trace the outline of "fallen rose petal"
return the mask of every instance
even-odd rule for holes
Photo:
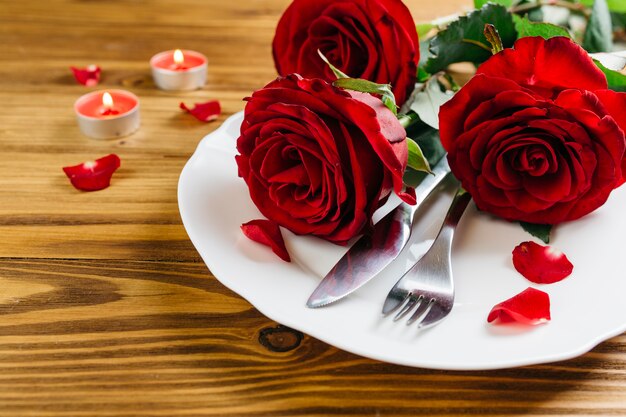
[[[94,161],[88,161],[75,166],[64,167],[63,170],[75,188],[85,191],[96,191],[106,188],[110,185],[110,181],[113,174],[120,166],[120,159],[116,154],[111,154]]]
[[[100,80],[101,68],[98,66],[93,64],[84,68],[70,67],[72,71],[77,82],[84,85],[89,86],[94,86],[98,84]]]
[[[182,101],[180,104],[180,108],[191,114],[196,118],[201,121],[205,122],[209,122],[217,119],[221,113],[221,109],[220,102],[216,100],[212,100],[204,103],[195,103],[193,108],[188,108]]]
[[[291,261],[290,257],[288,253],[281,233],[278,224],[269,220],[259,219],[257,220],[253,220],[241,225],[241,228],[245,236],[254,241],[265,245],[271,247],[272,251],[282,259],[287,262]]]
[[[558,282],[570,275],[573,270],[573,266],[564,253],[550,246],[543,246],[531,241],[520,243],[512,252],[512,257],[514,266],[516,270],[529,280],[535,283],[545,284]]]
[[[488,316],[487,321],[491,323],[498,318],[501,323],[516,322],[524,324],[533,325],[544,323],[551,319],[550,312],[550,304],[549,295],[542,291],[530,287],[509,299],[500,303],[493,307]]]

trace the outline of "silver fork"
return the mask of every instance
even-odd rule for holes
[[[403,306],[392,320],[397,321],[412,311],[414,311],[406,324],[411,324],[417,321],[420,328],[434,325],[447,316],[452,308],[454,300],[454,288],[451,265],[451,250],[455,229],[472,196],[460,187],[457,191],[439,232],[433,243],[426,253],[400,279],[389,292],[383,307],[383,314],[388,315]]]

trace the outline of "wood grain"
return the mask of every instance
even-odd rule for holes
[[[103,261],[95,260],[5,259],[0,266],[0,283],[5,290],[0,301],[0,407],[2,415],[62,416],[67,415],[314,415],[452,415],[469,413],[483,415],[624,415],[625,354],[626,336],[615,338],[581,358],[556,364],[490,372],[443,372],[402,367],[371,361],[337,350],[321,342],[268,321],[245,302],[207,274],[204,265],[194,262]]]
[[[554,364],[487,372],[441,372],[390,365],[349,354],[265,318],[241,298],[221,285],[203,265],[180,223],[176,199],[177,176],[200,139],[243,105],[242,98],[274,77],[270,48],[274,27],[288,0],[233,2],[201,0],[17,1],[0,0],[0,315],[0,416],[254,416],[533,415],[537,416],[626,415],[626,335],[615,337],[578,359]],[[142,130],[132,136],[111,142],[84,139],[77,130],[72,111],[73,100],[90,89],[75,84],[68,70],[69,65],[100,64],[104,70],[101,88],[124,87],[141,96]],[[200,50],[210,58],[209,80],[205,89],[181,95],[156,90],[149,75],[148,58],[156,52],[177,47]],[[110,188],[96,193],[81,193],[70,187],[60,168],[113,152],[120,154],[123,163]],[[178,102],[203,101],[211,98],[220,99],[225,114],[214,124],[202,124],[178,111]],[[469,0],[422,1],[407,1],[418,22],[452,13],[472,4]]]

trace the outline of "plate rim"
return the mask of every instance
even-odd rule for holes
[[[194,247],[212,275],[223,285],[246,300],[262,314],[271,320],[304,333],[327,344],[356,355],[383,362],[404,366],[438,370],[459,371],[470,371],[495,370],[550,363],[568,360],[585,354],[604,341],[626,332],[626,323],[611,331],[607,331],[574,348],[559,354],[545,354],[513,361],[512,360],[495,362],[484,366],[452,366],[431,361],[425,361],[415,360],[405,361],[383,354],[377,354],[365,349],[357,349],[339,340],[330,340],[319,330],[304,323],[299,323],[288,315],[279,317],[281,314],[265,304],[256,302],[252,291],[238,286],[236,280],[225,279],[219,277],[229,275],[217,264],[208,259],[198,249],[198,237],[192,232],[189,223],[190,219],[184,214],[186,210],[185,200],[182,196],[185,176],[189,174],[192,165],[204,149],[211,148],[225,152],[229,150],[218,147],[207,145],[210,137],[221,133],[226,130],[243,116],[243,111],[239,111],[228,117],[218,128],[204,136],[199,142],[194,152],[187,161],[180,174],[177,186],[177,202],[182,222],[186,232]]]

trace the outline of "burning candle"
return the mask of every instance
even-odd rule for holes
[[[139,100],[137,96],[127,91],[121,90],[109,90],[107,91],[95,91],[82,96],[74,103],[74,109],[77,116],[78,125],[82,133],[94,139],[104,139],[115,138],[130,135],[138,129],[140,124],[139,109]]]
[[[186,68],[185,66],[184,59],[184,55],[180,49],[176,49],[174,52],[173,56],[174,64],[172,69],[177,70],[181,70]]]
[[[101,110],[102,115],[104,116],[117,115],[119,114],[119,110],[115,109],[114,106],[114,102],[112,97],[110,93],[108,92],[104,92],[102,96],[102,103],[103,107]]]
[[[202,88],[206,82],[208,60],[204,55],[194,51],[177,49],[173,51],[167,51],[156,54],[151,58],[150,62],[153,78],[157,87],[163,90],[174,91],[193,90]]]

